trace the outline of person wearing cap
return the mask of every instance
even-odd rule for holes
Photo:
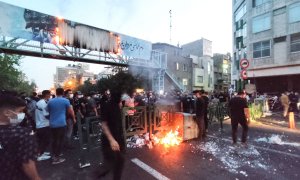
[[[243,129],[242,134],[242,138],[241,140],[243,145],[246,145],[248,129],[248,125],[250,121],[250,115],[249,110],[246,99],[245,99],[244,95],[245,95],[243,91],[239,91],[241,92],[238,92],[237,96],[232,98],[229,103],[229,108],[231,121],[232,129],[232,134],[233,144],[235,145],[237,142],[237,136],[238,124],[240,124],[241,125]]]
[[[202,139],[204,135],[204,119],[205,107],[205,103],[202,97],[202,94],[200,90],[194,90],[193,93],[195,97],[195,108],[196,118],[196,122],[198,126],[199,131],[198,138],[199,140],[203,140]]]

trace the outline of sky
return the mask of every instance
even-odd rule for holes
[[[0,0],[4,2],[33,10],[67,19],[120,33],[149,41],[153,43],[160,42],[169,43],[175,45],[179,44],[181,45],[203,38],[211,40],[213,53],[226,53],[232,51],[232,0],[84,0],[22,0]],[[73,62],[55,60],[53,59],[45,59],[30,57],[25,57],[22,61],[21,68],[27,76],[29,80],[34,80],[40,89],[49,89],[53,83],[53,74],[55,74],[56,66],[64,66]],[[104,69],[102,65],[90,65],[91,71],[98,73]],[[170,43],[170,9],[172,13],[172,24],[171,37],[172,41]]]

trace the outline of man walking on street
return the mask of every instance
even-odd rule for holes
[[[121,93],[112,93],[111,98],[104,106],[102,110],[103,111],[102,116],[102,126],[104,135],[102,137],[102,151],[104,159],[104,167],[101,168],[101,172],[98,176],[98,179],[106,175],[112,170],[114,180],[118,180],[122,178],[121,177],[124,165],[125,159],[125,142],[122,125],[121,106],[122,108],[121,99]]]
[[[250,121],[250,115],[247,103],[245,98],[244,97],[244,91],[243,93],[242,91],[238,93],[238,95],[230,100],[229,105],[230,114],[232,129],[232,134],[233,144],[236,144],[237,142],[237,136],[238,124],[240,124],[241,125],[243,130],[242,135],[242,140],[241,140],[243,145],[246,145],[248,129],[248,125]]]
[[[208,110],[209,100],[207,92],[206,92],[203,90],[201,90],[202,97],[204,101],[204,121],[205,127],[204,131],[203,136],[206,137],[206,133],[208,132]]]
[[[287,92],[285,92],[285,94],[284,92],[280,98],[280,101],[284,109],[283,114],[284,117],[287,117],[289,106],[290,103],[288,95],[290,94]]]
[[[74,123],[76,123],[76,121],[73,109],[70,103],[67,99],[63,97],[64,91],[62,88],[57,88],[56,91],[56,98],[50,100],[48,104],[48,108],[50,116],[50,126],[52,134],[52,141],[53,139],[52,146],[53,160],[52,164],[57,164],[61,163],[65,161],[66,160],[60,157],[66,128],[66,113],[70,116]]]
[[[47,101],[50,99],[51,93],[49,90],[44,90],[42,93],[42,99],[37,102],[36,105],[35,116],[36,130],[37,140],[39,148],[39,155],[37,159],[39,161],[50,159],[51,155],[50,157],[49,154],[45,153],[46,148],[47,148],[50,143],[50,136],[51,134],[49,124],[49,113],[47,107]]]
[[[202,95],[200,90],[196,90],[192,92],[195,96],[195,108],[196,118],[196,122],[198,126],[199,131],[198,138],[201,142],[204,135],[204,115],[205,109],[204,111],[205,103],[201,95]]]

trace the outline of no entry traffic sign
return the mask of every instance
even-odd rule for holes
[[[240,67],[243,69],[245,69],[249,67],[249,61],[246,59],[241,59],[240,62]]]
[[[245,79],[249,78],[247,76],[247,71],[245,69],[241,71],[241,78],[245,80]]]

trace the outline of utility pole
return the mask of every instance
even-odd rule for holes
[[[171,36],[172,30],[172,11],[171,10],[169,11],[170,17],[170,45],[172,41],[172,34]]]

